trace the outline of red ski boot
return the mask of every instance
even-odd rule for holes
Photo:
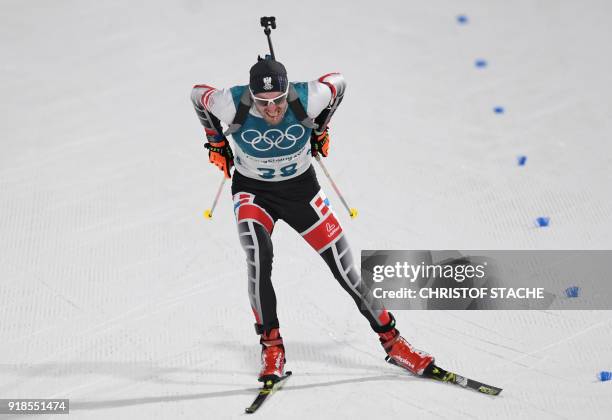
[[[261,336],[260,342],[262,345],[262,351],[261,355],[262,361],[262,369],[258,381],[265,382],[270,379],[277,381],[284,375],[285,355],[285,351],[282,338],[278,328],[274,328],[268,332],[264,332]]]
[[[428,365],[434,362],[434,357],[415,348],[402,337],[397,329],[394,328],[385,333],[379,333],[381,343],[392,363],[408,370],[412,373],[421,376]]]

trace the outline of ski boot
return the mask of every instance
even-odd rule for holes
[[[260,341],[262,348],[261,358],[262,362],[262,368],[258,380],[264,383],[269,380],[276,382],[284,376],[284,366],[286,362],[283,341],[278,328],[274,328],[262,333]]]
[[[422,376],[426,368],[434,363],[434,357],[426,353],[415,348],[402,337],[396,328],[393,328],[387,332],[378,333],[382,345],[388,355],[386,360],[390,363],[397,365],[417,375]]]

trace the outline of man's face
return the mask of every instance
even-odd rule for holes
[[[254,102],[257,109],[267,123],[271,125],[276,125],[281,122],[288,107],[287,96],[287,92],[280,92],[264,92],[253,95]]]

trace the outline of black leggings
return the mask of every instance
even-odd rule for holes
[[[248,270],[248,289],[250,301],[256,321],[256,329],[259,334],[272,328],[278,328],[279,324],[276,311],[276,298],[271,280],[273,256],[273,247],[271,237],[276,220],[282,219],[301,235],[321,256],[338,282],[352,297],[361,313],[366,317],[375,331],[391,323],[391,318],[385,309],[374,309],[371,302],[366,301],[367,291],[354,264],[349,245],[341,226],[330,206],[329,202],[320,188],[312,165],[304,174],[290,180],[278,182],[266,182],[248,178],[235,171],[233,177],[232,191],[240,241],[246,253]]]

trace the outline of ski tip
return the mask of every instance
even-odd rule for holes
[[[496,396],[500,394],[503,390],[503,389],[495,387],[485,385],[481,385],[477,390],[482,393],[493,396]]]
[[[282,386],[280,383],[287,378],[292,375],[292,371],[287,371],[280,377],[273,375],[269,375],[268,377],[260,378],[260,381],[265,384],[259,389],[259,393],[253,403],[249,407],[245,408],[245,413],[252,414],[256,412],[263,403],[274,391]]]

